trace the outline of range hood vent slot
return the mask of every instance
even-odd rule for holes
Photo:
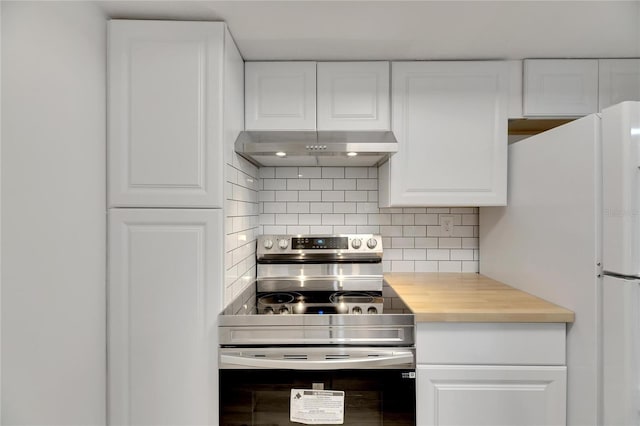
[[[398,150],[398,143],[392,132],[387,131],[242,131],[235,142],[235,151],[242,156],[258,166],[369,166],[380,165]]]

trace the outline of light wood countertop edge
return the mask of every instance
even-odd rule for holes
[[[384,273],[385,280],[398,294],[401,299],[414,313],[416,322],[474,322],[503,323],[573,323],[576,315],[570,310],[531,294],[485,276],[475,273]],[[469,286],[479,295],[486,293],[488,296],[482,306],[471,306],[456,302],[457,293],[463,294],[469,291]],[[445,300],[439,301],[440,305],[418,308],[416,298],[436,297],[434,293],[446,294]],[[496,308],[491,308],[491,297],[502,293],[515,296],[516,300],[513,305],[506,307],[503,300],[496,302]],[[411,280],[410,285],[406,280]]]

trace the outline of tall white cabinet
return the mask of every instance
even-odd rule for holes
[[[244,79],[242,59],[224,22],[195,22],[114,20],[109,23],[109,81],[108,192],[109,196],[108,265],[108,416],[110,425],[218,425],[217,333],[216,318],[222,307],[224,239],[223,225],[225,146],[232,146],[243,122],[244,106],[242,99],[228,99],[227,93],[236,93]]]
[[[114,425],[216,425],[217,414],[214,409],[217,396],[215,375],[210,361],[218,356],[211,338],[215,330],[220,295],[222,247],[222,210],[208,209],[111,209],[109,217],[109,357],[109,424]]]
[[[507,62],[489,61],[467,62],[392,62],[392,129],[399,143],[399,151],[380,167],[379,182],[379,202],[381,207],[408,206],[481,206],[506,204],[507,162],[507,112],[509,77],[509,68]]]

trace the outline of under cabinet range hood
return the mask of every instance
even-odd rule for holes
[[[242,131],[235,142],[235,151],[240,155],[259,166],[374,166],[383,163],[398,150],[398,143],[392,132],[388,131]]]

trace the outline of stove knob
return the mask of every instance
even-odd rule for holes
[[[265,240],[264,241],[264,248],[267,249],[271,249],[273,246],[273,241],[269,239]]]
[[[353,249],[358,249],[360,248],[362,244],[362,240],[360,239],[353,239],[351,245]]]
[[[281,249],[286,249],[288,246],[288,240],[286,239],[283,239],[279,240],[278,244]]]
[[[377,245],[377,240],[374,238],[372,238],[367,241],[367,245],[369,249],[374,249]]]
[[[356,306],[352,308],[352,314],[362,314],[362,309],[358,306]]]
[[[279,310],[279,314],[281,314],[285,315],[290,313],[288,308],[285,306],[281,306]]]
[[[370,314],[377,314],[378,312],[376,307],[372,306],[368,308],[367,313]]]
[[[275,314],[274,313],[274,311],[272,307],[266,307],[264,311],[264,314],[271,315]]]

